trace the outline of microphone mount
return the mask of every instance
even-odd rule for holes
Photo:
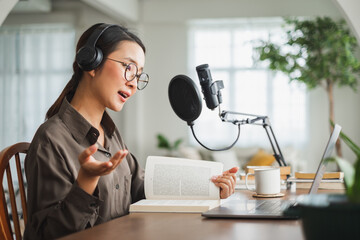
[[[218,104],[220,105],[222,102],[222,97],[221,92],[220,90],[224,88],[224,85],[222,80],[216,80],[218,81],[214,81],[211,85],[210,90],[211,88],[211,93],[212,95],[216,95],[217,96]]]
[[[220,119],[224,122],[229,122],[239,126],[248,124],[253,125],[258,125],[262,126],[265,130],[274,153],[274,156],[280,167],[281,166],[287,166],[279,145],[277,141],[274,133],[271,126],[268,116],[264,116],[244,113],[242,113],[231,111],[221,111],[220,113],[220,105],[219,107],[219,115]],[[240,120],[235,118],[229,119],[229,115],[238,115],[248,117],[246,118],[240,119]]]

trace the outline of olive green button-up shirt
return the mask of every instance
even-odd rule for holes
[[[131,203],[144,198],[144,172],[133,155],[129,154],[114,171],[107,175],[101,176],[95,191],[93,195],[89,195],[79,187],[76,181],[80,165],[77,157],[84,149],[97,142],[99,132],[79,113],[64,99],[59,112],[40,126],[31,143],[25,162],[25,168],[28,187],[28,220],[23,239],[52,239],[76,232],[127,214]],[[101,123],[105,131],[105,147],[98,145],[98,151],[92,156],[99,161],[108,161],[117,151],[126,147],[116,127],[108,114],[104,112]]]

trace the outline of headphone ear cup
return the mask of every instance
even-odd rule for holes
[[[90,71],[98,67],[100,64],[103,58],[103,54],[101,50],[97,47],[95,48],[84,45],[82,48],[80,48],[76,55],[76,61],[79,67],[84,71]]]
[[[102,49],[100,49],[96,47],[95,50],[96,48],[96,57],[92,64],[92,69],[96,69],[99,65],[100,66],[101,63],[103,59],[103,54],[101,50]]]

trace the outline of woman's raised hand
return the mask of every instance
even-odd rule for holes
[[[128,150],[119,150],[110,160],[106,162],[102,162],[95,159],[92,155],[97,151],[97,145],[92,145],[81,153],[78,158],[81,166],[78,175],[77,181],[79,185],[82,189],[92,195],[98,183],[100,176],[106,175],[112,172],[121,162],[125,158],[128,153]]]
[[[126,150],[119,150],[110,160],[106,162],[102,162],[95,159],[92,155],[97,151],[97,145],[93,145],[83,151],[79,156],[79,160],[82,170],[88,175],[93,177],[98,176],[106,175],[112,172],[121,162],[126,156],[129,152]]]

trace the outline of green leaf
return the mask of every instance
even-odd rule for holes
[[[354,153],[357,157],[357,159],[360,159],[360,147],[355,144],[346,134],[341,131],[340,133],[340,137],[345,143]],[[334,122],[330,120],[330,123],[333,128],[335,126]]]
[[[360,157],[360,147],[355,144],[349,137],[342,132],[340,132],[340,136],[341,138],[346,144],[356,155],[359,160]]]
[[[157,135],[158,143],[158,148],[163,148],[171,150],[171,147],[169,142],[166,138],[166,137],[161,134],[159,134]]]
[[[179,139],[175,141],[173,148],[175,150],[177,150],[179,146],[182,142],[184,140],[181,139]]]
[[[184,140],[180,139],[176,140],[173,145],[164,135],[160,134],[157,135],[158,144],[158,148],[162,148],[166,149],[170,151],[177,150],[179,146],[182,142]]]
[[[358,158],[355,163],[354,165],[355,167],[355,173],[354,184],[352,188],[352,190],[350,194],[351,201],[360,203],[360,158]]]
[[[354,184],[355,170],[354,166],[353,166],[347,161],[341,158],[337,157],[331,157],[333,158],[329,158],[325,159],[325,162],[336,162],[341,170],[343,173],[344,171],[344,179],[347,189],[351,189],[352,188]]]

